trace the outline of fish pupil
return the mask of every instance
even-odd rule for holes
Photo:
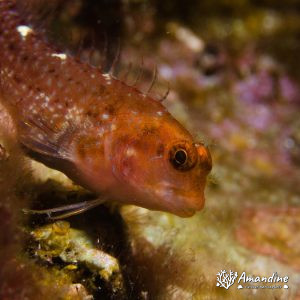
[[[187,160],[187,154],[185,150],[181,149],[177,150],[175,154],[174,159],[176,163],[176,164],[181,165],[185,164]]]

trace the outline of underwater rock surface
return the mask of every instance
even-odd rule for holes
[[[300,211],[298,207],[261,207],[253,208],[249,207],[242,215],[240,224],[236,234],[239,241],[247,248],[252,249],[256,252],[261,254],[273,256],[280,261],[289,265],[298,271],[300,270],[300,234],[298,230],[300,226]]]

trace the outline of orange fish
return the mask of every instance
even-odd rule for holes
[[[212,167],[212,160],[208,149],[203,144],[194,142],[192,135],[171,116],[160,102],[108,74],[102,73],[100,69],[81,62],[72,56],[58,52],[33,28],[20,17],[15,0],[0,0],[0,92],[4,103],[9,110],[17,127],[18,139],[32,157],[51,167],[61,171],[78,184],[100,195],[99,200],[81,203],[44,211],[49,213],[70,210],[67,216],[83,211],[100,203],[105,200],[113,199],[125,204],[132,204],[154,210],[170,212],[182,217],[192,216],[196,212],[204,207],[204,191],[207,175]]]

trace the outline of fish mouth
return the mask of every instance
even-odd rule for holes
[[[183,217],[190,217],[194,215],[197,212],[202,210],[204,206],[204,203],[205,201],[203,196],[198,196],[200,197],[191,198],[193,197],[183,197],[179,200],[184,204],[181,207],[181,209],[179,211],[180,216]]]
[[[179,210],[172,212],[176,215],[183,218],[186,218],[194,216],[196,212],[196,210],[190,209],[181,209],[183,210]]]
[[[198,211],[202,210],[205,202],[204,195],[200,193],[196,195],[188,193],[177,188],[172,188],[168,187],[161,190],[158,196],[160,202],[164,204],[164,210],[172,213],[178,216],[183,217],[190,217],[194,215]]]

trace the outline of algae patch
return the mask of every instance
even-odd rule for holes
[[[114,291],[122,289],[123,285],[123,281],[118,260],[112,256],[95,247],[92,242],[84,231],[71,228],[69,223],[65,221],[57,221],[57,222],[40,227],[32,231],[31,234],[34,240],[38,242],[38,246],[34,253],[43,260],[48,261],[58,257],[67,264],[65,268],[68,270],[76,270],[78,264],[84,264],[94,275],[100,275],[103,280],[110,282]]]

